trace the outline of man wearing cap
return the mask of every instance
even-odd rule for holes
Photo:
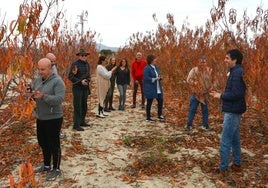
[[[78,60],[77,60],[72,63],[68,77],[71,82],[72,82],[73,104],[74,109],[73,120],[74,120],[73,129],[77,130],[78,131],[84,131],[83,126],[86,127],[91,126],[85,122],[85,118],[87,111],[87,101],[89,93],[89,85],[91,77],[90,76],[90,67],[87,61],[87,56],[91,53],[87,53],[85,49],[80,49],[80,51],[75,55],[78,56]]]

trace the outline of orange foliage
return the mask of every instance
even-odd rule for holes
[[[117,58],[127,58],[129,63],[133,60],[137,51],[142,52],[145,58],[148,54],[154,54],[158,56],[160,70],[163,77],[164,95],[166,109],[178,118],[170,120],[175,125],[181,124],[185,122],[186,112],[186,107],[188,99],[189,88],[185,81],[187,75],[192,67],[196,66],[199,54],[206,54],[207,58],[208,64],[213,70],[213,76],[214,90],[223,91],[227,77],[226,76],[228,71],[223,61],[226,51],[232,48],[237,48],[241,49],[244,55],[243,65],[245,69],[245,79],[247,86],[247,95],[248,107],[256,112],[254,115],[256,119],[260,119],[261,125],[268,123],[268,89],[267,85],[268,81],[268,52],[267,11],[263,13],[259,12],[259,26],[245,15],[242,21],[237,21],[235,11],[231,10],[230,19],[226,19],[224,8],[226,1],[219,1],[218,7],[214,7],[211,11],[211,22],[207,22],[205,26],[197,28],[194,30],[188,28],[186,24],[182,26],[181,31],[178,31],[174,24],[174,20],[172,14],[167,14],[167,24],[163,24],[159,23],[156,32],[148,32],[145,36],[142,32],[134,34],[130,37],[129,44],[117,51]],[[95,39],[96,33],[89,31],[82,36],[78,33],[73,33],[65,28],[60,32],[60,27],[62,23],[62,14],[59,12],[55,13],[52,23],[46,27],[44,23],[45,18],[41,18],[41,11],[45,15],[49,14],[50,9],[56,1],[51,1],[47,10],[44,10],[40,0],[30,4],[25,3],[20,5],[20,12],[17,20],[12,21],[8,27],[1,27],[0,32],[0,73],[5,74],[0,80],[0,106],[6,102],[12,110],[17,119],[31,118],[32,112],[35,106],[35,102],[26,96],[24,87],[34,79],[36,75],[36,62],[48,52],[53,52],[57,58],[56,62],[59,74],[63,79],[68,89],[72,87],[67,78],[71,62],[75,60],[77,51],[81,46],[90,52],[90,65],[92,69],[96,66],[98,55],[96,48]],[[30,163],[22,163],[20,174],[22,180],[15,186],[22,187],[24,183],[29,183],[36,186],[36,182],[32,174],[32,168]],[[251,28],[255,28],[254,33],[259,34],[248,43],[247,30]],[[236,24],[237,33],[232,32],[229,24]],[[218,109],[219,104],[212,100],[211,105],[213,109]],[[132,181],[127,175],[123,175],[120,177],[126,181]],[[10,185],[15,187],[14,178],[10,175]],[[215,31],[218,26],[224,29],[217,35]],[[5,39],[3,33],[7,32],[9,27],[10,35]],[[218,185],[224,186],[221,182],[217,182]],[[12,97],[8,98],[7,93]],[[261,34],[256,32],[261,30]],[[218,23],[223,20],[222,24]],[[219,112],[211,112],[215,114]]]
[[[6,74],[0,81],[0,95],[1,97],[0,106],[8,100],[10,108],[13,108],[14,115],[19,119],[26,118],[31,118],[32,111],[35,106],[34,102],[25,96],[26,86],[35,78],[37,73],[36,62],[43,57],[49,52],[53,52],[57,58],[57,66],[59,75],[63,78],[68,89],[72,86],[68,79],[68,73],[71,62],[77,58],[75,54],[81,46],[91,53],[90,64],[92,67],[96,65],[98,54],[95,47],[94,37],[96,33],[86,32],[83,36],[69,33],[65,28],[63,33],[59,31],[62,23],[63,15],[60,11],[56,12],[52,23],[47,27],[44,25],[46,17],[41,17],[41,12],[46,11],[44,15],[47,16],[53,7],[58,5],[56,1],[51,1],[48,5],[47,10],[43,9],[42,2],[29,3],[25,2],[19,6],[20,11],[17,20],[12,21],[9,28],[10,33],[0,46],[5,45],[0,50],[1,55],[0,60],[1,65],[0,72]],[[12,36],[15,38],[7,38]],[[2,29],[6,29],[4,26]]]
[[[238,31],[236,36],[230,29],[228,23],[224,23],[223,27],[225,27],[227,31],[215,36],[213,33],[214,28],[212,24],[208,22],[205,28],[201,27],[195,30],[190,30],[184,25],[180,33],[169,21],[174,20],[169,17],[173,15],[168,14],[168,25],[158,24],[158,30],[154,33],[149,31],[146,36],[141,33],[133,34],[130,39],[128,46],[119,50],[118,55],[119,58],[127,58],[130,62],[134,59],[134,55],[137,51],[141,51],[146,59],[147,55],[152,53],[158,56],[160,70],[163,76],[164,90],[169,96],[175,94],[176,98],[182,97],[182,104],[176,104],[181,107],[185,102],[189,89],[185,83],[185,80],[191,68],[197,65],[197,59],[200,54],[206,54],[208,60],[208,64],[213,70],[213,86],[216,91],[223,92],[226,81],[228,70],[223,60],[225,56],[226,51],[232,48],[239,48],[244,54],[243,64],[245,71],[245,79],[247,86],[247,99],[249,108],[255,108],[259,113],[259,115],[263,122],[268,122],[267,110],[268,100],[268,87],[266,87],[268,80],[268,64],[267,60],[268,50],[268,42],[267,31],[263,28],[263,33],[253,40],[252,43],[247,43],[247,32],[244,27],[252,28],[250,24],[241,26],[241,22],[236,22],[236,15],[233,8],[230,14],[230,24],[237,24]],[[216,25],[226,16],[224,11],[225,2],[221,2],[212,12],[214,16],[214,24]],[[267,14],[260,14],[259,16],[267,17]]]
[[[31,163],[28,162],[26,163],[21,164],[20,169],[20,176],[22,179],[21,183],[22,181],[22,183],[26,183],[30,182],[30,185],[35,186],[37,185],[37,183],[35,179],[34,174],[33,168]]]
[[[37,187],[39,183],[35,178],[34,173],[32,166],[33,165],[29,162],[25,162],[20,165],[19,174],[19,179],[17,183],[15,183],[14,176],[12,175],[9,176],[10,186],[11,188],[15,188],[32,187]]]
[[[10,184],[10,188],[14,188],[15,186],[15,182],[14,177],[15,176],[11,175],[9,177],[10,182],[9,180]]]

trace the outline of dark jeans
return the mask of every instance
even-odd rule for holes
[[[45,120],[41,120],[37,119],[36,121],[37,127],[37,139],[40,146],[42,150],[44,162],[45,167],[46,166],[50,166],[51,164],[51,156],[53,159],[53,169],[60,169],[61,155],[60,139],[59,137],[62,124],[63,120],[63,118],[57,118],[59,119]]]
[[[157,104],[158,112],[158,116],[159,118],[162,114],[163,102],[163,96],[162,94],[158,94],[158,98],[156,98],[156,99],[158,103]],[[151,108],[153,101],[153,97],[152,99],[148,99],[147,97],[146,112],[146,118],[149,119],[151,118]]]
[[[138,83],[134,82],[133,97],[133,104],[136,105],[136,98],[139,84],[141,89],[142,104],[143,106],[145,102],[144,93],[144,87],[143,89],[144,85],[143,80],[139,80]]]
[[[73,87],[72,89],[73,95],[73,101],[74,113],[73,117],[74,123],[73,127],[79,127],[80,125],[85,123],[85,118],[87,111],[87,101],[89,93],[89,90],[84,88],[77,87]]]
[[[111,81],[110,83],[111,83],[110,87],[107,93],[106,97],[104,101],[104,107],[107,108],[112,108],[113,98],[115,86],[115,81]]]
[[[190,109],[189,109],[187,125],[192,125],[192,121],[193,122],[198,107],[200,103],[201,104],[202,116],[202,121],[203,125],[208,125],[208,118],[209,114],[208,109],[208,105],[204,104],[199,102],[194,95],[191,95],[190,98]],[[206,101],[205,101],[206,103],[208,102]]]

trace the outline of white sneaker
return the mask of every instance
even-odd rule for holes
[[[158,117],[158,120],[161,121],[165,121],[165,119],[162,115]]]
[[[104,117],[107,116],[108,116],[108,114],[104,114],[102,111],[101,113]]]
[[[101,118],[105,118],[107,116],[105,116],[101,113],[102,114],[97,114],[97,117]]]

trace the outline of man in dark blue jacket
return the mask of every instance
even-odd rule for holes
[[[226,53],[225,62],[230,69],[224,93],[220,93],[213,91],[209,94],[216,98],[222,99],[222,110],[224,113],[224,119],[223,123],[222,136],[220,144],[220,155],[221,159],[219,169],[222,172],[228,170],[229,164],[230,153],[232,150],[233,160],[233,164],[231,168],[236,170],[240,169],[241,165],[241,151],[240,136],[239,127],[241,116],[246,110],[246,104],[245,100],[246,86],[243,79],[243,73],[244,71],[242,65],[243,56],[240,51],[236,49],[232,49]]]

